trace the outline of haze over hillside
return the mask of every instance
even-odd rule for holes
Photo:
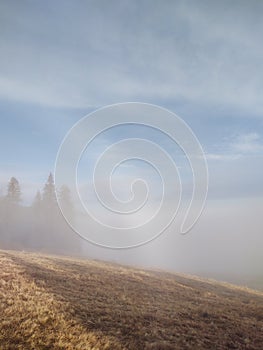
[[[135,249],[113,250],[93,245],[83,239],[69,226],[61,213],[57,203],[55,192],[55,186],[52,174],[50,174],[42,186],[42,190],[37,192],[33,201],[26,206],[23,202],[23,185],[13,176],[7,184],[6,196],[0,197],[0,248],[5,249],[25,250],[90,257],[138,266],[144,266],[160,268],[170,271],[189,273],[213,278],[263,290],[263,278],[262,272],[263,257],[260,243],[262,238],[260,227],[263,225],[261,213],[261,199],[248,201],[241,198],[234,208],[227,206],[222,210],[220,202],[207,203],[206,211],[190,234],[184,237],[179,234],[180,215],[164,234],[154,241]],[[76,219],[77,213],[75,209],[70,190],[65,187],[57,189],[57,195],[61,197],[64,202],[70,216]],[[86,233],[92,231],[96,234],[99,230],[91,225],[86,225]],[[247,213],[247,204],[253,205],[253,212]],[[240,215],[245,219],[240,223]],[[167,239],[171,244],[167,245]]]

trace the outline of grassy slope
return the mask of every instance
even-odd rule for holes
[[[114,349],[259,349],[263,348],[263,294],[232,286],[185,276],[145,271],[93,261],[87,261],[25,253],[5,252],[0,250],[0,349]]]

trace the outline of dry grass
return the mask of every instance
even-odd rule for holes
[[[9,252],[0,251],[0,310],[1,314],[0,325],[0,349],[24,349],[28,350],[55,349],[175,349],[263,349],[263,294],[233,286],[184,276],[152,271],[146,271],[94,261],[87,261],[25,253]]]

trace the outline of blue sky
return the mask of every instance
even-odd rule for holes
[[[128,101],[137,101],[153,103],[168,108],[183,118],[195,132],[208,155],[211,177],[211,195],[249,195],[262,194],[263,108],[262,104],[263,84],[263,51],[261,37],[263,26],[260,15],[263,5],[257,1],[216,2],[204,1],[168,1],[164,3],[160,1],[82,1],[75,3],[71,1],[48,1],[44,3],[32,1],[1,2],[0,68],[1,162],[1,187],[4,192],[5,183],[12,174],[21,177],[21,182],[41,184],[54,165],[57,150],[67,130],[82,117],[94,109],[113,103]],[[109,137],[116,138],[117,132]],[[229,180],[224,177],[228,172]],[[218,174],[223,177],[221,183]]]
[[[263,49],[262,43],[263,23],[262,19],[263,2],[257,0],[245,1],[132,1],[128,0],[118,1],[14,1],[0,2],[0,194],[4,195],[9,178],[14,175],[20,180],[25,203],[29,204],[37,190],[42,188],[49,172],[53,170],[58,149],[67,131],[80,119],[92,111],[109,104],[133,101],[152,103],[167,108],[185,120],[199,139],[207,156],[210,178],[209,192],[206,210],[191,236],[197,238],[175,238],[171,230],[159,240],[135,252],[124,253],[126,261],[135,260],[139,264],[146,257],[152,265],[158,251],[157,263],[161,266],[194,271],[193,266],[199,266],[199,271],[215,264],[218,270],[230,266],[234,272],[244,265],[248,272],[262,265],[262,217],[261,213],[263,194]],[[160,134],[134,127],[128,130],[119,128],[103,135],[87,149],[80,164],[80,172],[90,180],[90,170],[101,150],[122,137],[135,137],[143,135],[163,146],[178,163],[183,175],[183,181],[187,182],[189,173],[173,145]],[[147,171],[137,162],[132,170],[132,174]],[[122,167],[119,178],[130,175],[129,167]],[[110,258],[116,258],[116,253],[104,253]],[[240,251],[233,258],[233,246]],[[124,195],[119,181],[120,196]],[[102,252],[94,248],[95,255]]]

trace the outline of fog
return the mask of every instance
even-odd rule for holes
[[[52,174],[50,174],[46,182],[43,186],[43,190],[37,192],[31,205],[27,206],[23,204],[20,183],[15,177],[11,178],[7,186],[7,193],[0,198],[0,245],[1,249],[6,249],[25,250],[50,253],[65,254],[71,254],[76,255],[81,253],[81,242],[68,226],[58,207],[56,198],[54,182]],[[65,203],[65,205],[68,209],[68,215],[74,215],[71,201],[69,191],[66,187],[63,187],[56,192]]]
[[[184,204],[180,209],[173,223],[159,236],[151,241],[136,248],[122,249],[110,249],[88,242],[93,237],[106,234],[103,230],[99,231],[99,227],[90,220],[90,224],[86,226],[87,237],[82,238],[71,229],[62,215],[56,203],[53,190],[54,186],[52,175],[50,175],[47,181],[30,206],[23,205],[19,185],[12,178],[7,187],[7,194],[1,197],[0,245],[1,249],[14,249],[92,258],[141,267],[154,268],[176,272],[193,274],[241,284],[256,288],[262,288],[263,277],[262,273],[263,259],[262,250],[263,242],[262,229],[263,225],[262,208],[262,199],[257,197],[228,199],[208,199],[203,213],[191,231],[185,235],[180,234],[180,227],[185,209]],[[70,191],[65,188],[57,191],[57,195],[63,198],[68,208],[67,219],[71,215],[71,220],[79,220],[80,214],[73,210],[74,202],[70,196]],[[170,205],[174,205],[171,200]],[[126,234],[123,230],[122,234]]]
[[[262,198],[239,198],[228,200],[208,200],[203,214],[192,230],[186,235],[181,235],[179,230],[181,218],[180,213],[171,226],[160,236],[147,244],[137,248],[121,250],[109,250],[87,244],[83,245],[85,252],[95,258],[102,258],[120,263],[159,268],[176,272],[189,273],[232,282],[259,288],[263,288],[262,283],[263,276],[262,271],[263,261],[262,248],[263,244],[262,229],[263,225],[262,210]]]

